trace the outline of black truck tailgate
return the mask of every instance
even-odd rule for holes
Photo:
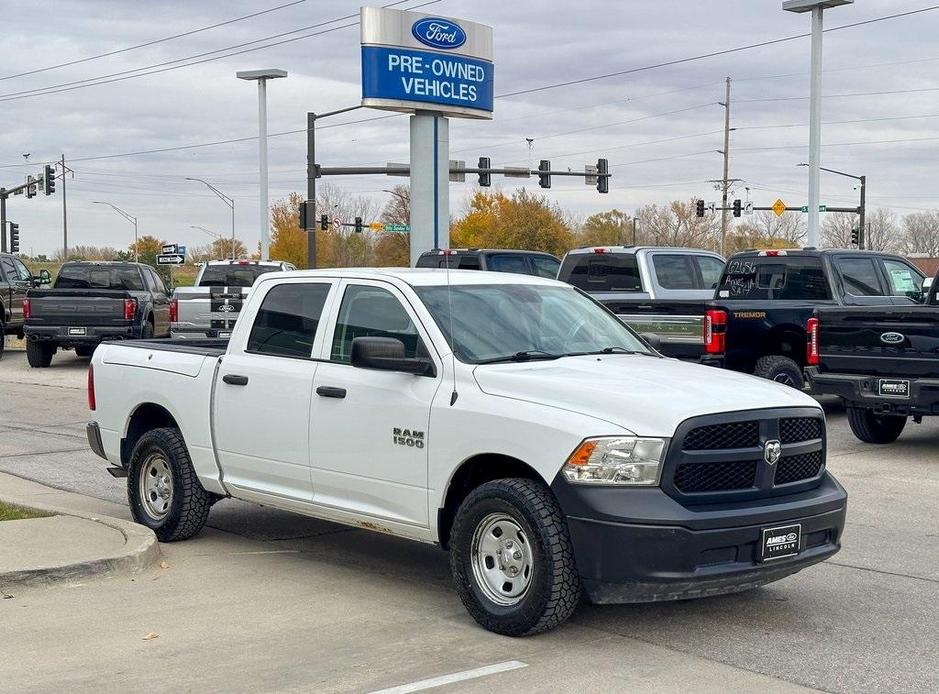
[[[819,372],[880,376],[927,377],[939,377],[939,306],[912,305],[908,306],[836,307],[819,308],[815,311],[819,321]]]
[[[132,320],[125,319],[125,300],[132,299],[131,294],[125,291],[81,289],[50,289],[29,291],[30,317],[26,323],[35,326],[65,326],[88,327],[94,326],[117,327],[130,324]]]

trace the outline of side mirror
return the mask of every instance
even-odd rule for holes
[[[359,337],[352,340],[351,364],[355,367],[391,371],[398,371],[421,376],[433,374],[433,363],[429,358],[423,357],[406,358],[404,342],[395,338],[377,337]]]
[[[922,290],[922,296],[920,300],[924,303],[928,301],[934,277],[927,277],[923,279]]]
[[[653,333],[645,332],[639,335],[645,342],[657,352],[661,352],[662,341],[659,335]]]
[[[46,269],[42,269],[39,273],[38,277],[34,278],[36,281],[36,286],[47,285],[51,283],[51,276],[50,272]]]

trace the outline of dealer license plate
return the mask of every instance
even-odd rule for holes
[[[87,332],[85,327],[68,327],[68,335],[73,336],[86,336]]]
[[[766,561],[773,560],[797,555],[801,548],[801,523],[762,529],[760,547],[760,561]]]
[[[878,379],[878,394],[882,397],[896,397],[907,398],[910,394],[910,384],[909,380],[901,379]]]
[[[218,338],[223,339],[231,338],[232,333],[229,331],[220,331],[218,334]]]

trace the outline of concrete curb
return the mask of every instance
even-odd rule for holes
[[[157,564],[162,556],[155,534],[148,528],[130,521],[100,515],[78,512],[0,491],[0,499],[11,504],[49,514],[71,516],[103,525],[121,533],[125,538],[124,550],[119,554],[94,558],[69,564],[0,573],[0,588],[42,585],[59,582],[66,582],[101,576],[113,576],[123,574],[135,575]],[[30,482],[38,487],[44,486]]]

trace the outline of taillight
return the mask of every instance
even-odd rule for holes
[[[28,320],[31,316],[31,303],[30,299],[26,298],[27,299],[23,299],[22,304],[23,318]]]
[[[703,333],[704,343],[706,353],[711,354],[723,354],[725,350],[726,327],[727,315],[725,311],[714,309],[709,309],[705,312]]]
[[[133,320],[135,316],[137,305],[137,300],[133,298],[124,299],[124,320]]]
[[[93,365],[89,365],[87,377],[87,396],[89,409],[92,411],[96,410],[96,405],[94,381],[94,372]]]
[[[818,342],[819,336],[819,318],[812,317],[807,320],[806,327],[807,334],[806,355],[806,363],[809,365],[819,365],[819,346]]]
[[[169,309],[169,320],[172,322],[178,322],[178,299],[173,298],[175,299],[171,299]]]

